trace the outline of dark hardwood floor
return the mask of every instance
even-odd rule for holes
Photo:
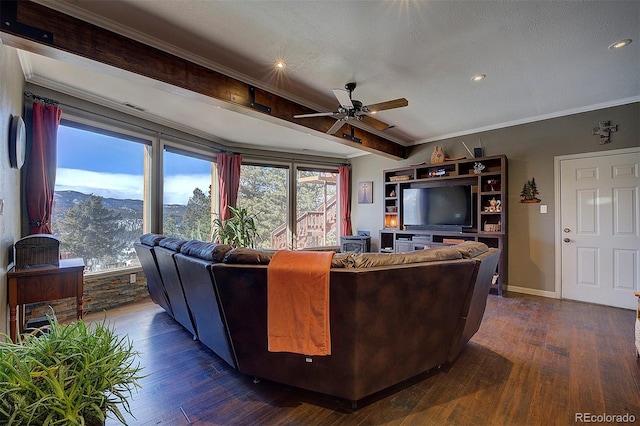
[[[634,311],[576,302],[521,295],[512,293],[505,297],[489,296],[488,307],[480,329],[455,363],[446,371],[433,371],[359,402],[359,409],[353,410],[350,402],[266,381],[254,383],[252,378],[240,374],[195,340],[161,309],[150,301],[113,309],[106,313],[107,320],[120,333],[129,335],[140,354],[146,377],[141,382],[141,389],[134,393],[131,404],[135,419],[130,419],[130,425],[406,425],[564,425],[576,423],[576,412],[594,415],[634,415],[636,423],[640,423],[640,365],[634,347]],[[105,313],[86,315],[88,321],[102,320]],[[109,419],[107,425],[120,424]]]

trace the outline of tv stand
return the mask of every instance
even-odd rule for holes
[[[447,245],[457,244],[467,240],[478,241],[501,250],[500,258],[496,272],[498,276],[491,292],[503,295],[503,283],[507,282],[507,164],[506,156],[498,155],[478,158],[454,160],[438,164],[422,164],[387,170],[383,170],[384,204],[384,227],[379,234],[379,248],[381,252],[404,252]],[[455,185],[471,184],[473,194],[473,228],[455,229],[418,229],[404,227],[402,209],[402,192],[408,188]]]

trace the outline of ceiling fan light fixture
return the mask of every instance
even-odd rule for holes
[[[275,63],[275,68],[278,70],[284,70],[286,67],[286,62],[282,60],[277,60]]]
[[[608,49],[613,50],[621,49],[622,48],[628,45],[632,42],[632,39],[622,39],[624,40],[620,40],[609,45]]]
[[[471,81],[478,82],[483,80],[487,77],[486,76],[485,74],[476,74],[471,77]]]

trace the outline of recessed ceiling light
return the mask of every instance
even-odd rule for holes
[[[275,67],[280,70],[286,68],[286,63],[284,61],[280,60],[279,60],[275,63]]]
[[[471,77],[471,79],[472,81],[477,82],[482,80],[486,78],[486,75],[484,74],[477,74]]]
[[[632,42],[632,39],[624,39],[619,41],[618,41],[610,45],[608,48],[614,50],[622,48],[628,45]]]

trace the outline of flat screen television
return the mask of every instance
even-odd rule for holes
[[[408,227],[426,229],[430,228],[460,230],[473,226],[472,185],[453,185],[449,186],[422,188],[412,188],[404,189],[402,201],[403,224]]]

